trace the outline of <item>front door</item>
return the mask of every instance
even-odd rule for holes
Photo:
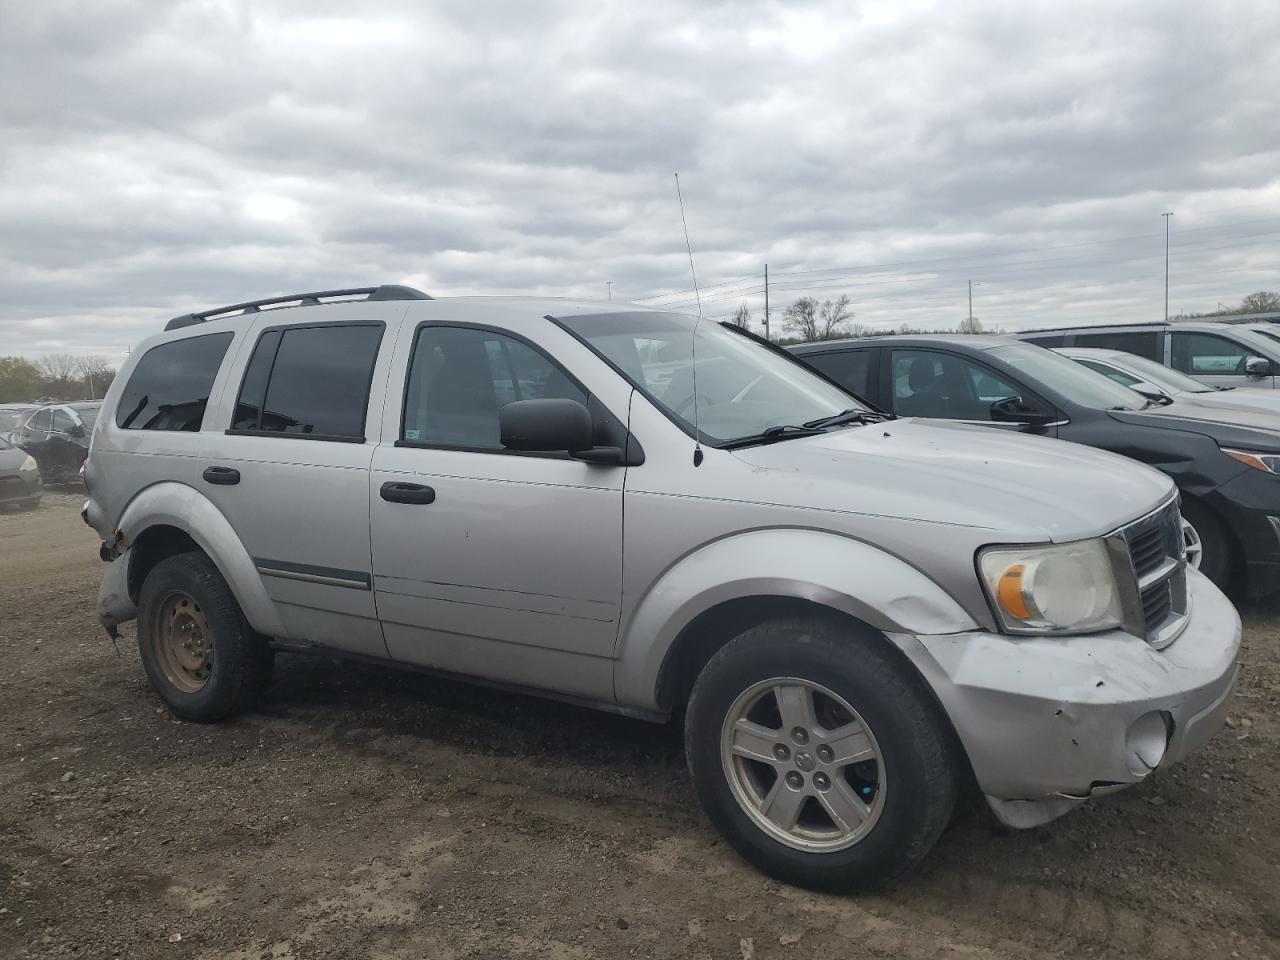
[[[1275,388],[1277,379],[1275,375],[1252,375],[1245,370],[1248,359],[1260,355],[1247,344],[1216,334],[1188,331],[1172,331],[1171,336],[1171,366],[1209,385],[1217,387],[1232,387]]]
[[[583,386],[534,344],[508,331],[473,325],[426,323],[417,329],[405,379],[390,386],[389,395],[403,398],[397,441],[380,445],[374,454],[369,495],[376,604],[390,654],[396,659],[433,668],[601,699],[612,699],[612,660],[621,601],[623,467],[593,465],[562,456],[505,452],[499,441],[499,408],[511,401],[553,397],[579,400],[600,417],[609,417]]]

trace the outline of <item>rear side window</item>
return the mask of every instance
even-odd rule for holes
[[[292,327],[265,331],[259,339],[244,376],[232,426],[238,432],[293,436],[309,439],[362,442],[373,369],[385,326],[379,324],[331,324],[309,327]]]
[[[868,375],[870,351],[858,350],[805,355],[799,358],[859,397],[866,397],[868,390]]]
[[[1079,333],[1075,334],[1075,345],[1085,347],[1107,348],[1119,350],[1155,360],[1163,360],[1161,349],[1161,332],[1111,332]]]
[[[127,384],[116,409],[116,425],[123,429],[178,431],[199,431],[201,427],[211,388],[224,356],[233,338],[233,333],[227,332],[182,339],[154,346],[140,359]]]
[[[582,387],[542,353],[518,339],[487,329],[426,325],[418,331],[407,386],[402,439],[410,443],[500,451],[499,408],[517,400],[552,398],[571,399],[592,407],[589,396]]]

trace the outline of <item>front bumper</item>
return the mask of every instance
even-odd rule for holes
[[[14,503],[29,504],[39,501],[43,492],[42,482],[38,471],[16,471],[0,476],[0,504],[10,504]]]
[[[1066,638],[1028,638],[978,632],[941,636],[894,636],[928,681],[951,720],[968,755],[978,783],[998,817],[1011,826],[1028,827],[1054,819],[1094,793],[1107,792],[1141,781],[1153,770],[1176,763],[1207,741],[1222,726],[1238,680],[1241,625],[1235,608],[1202,574],[1187,570],[1190,616],[1178,640],[1158,652],[1143,640],[1121,631]]]

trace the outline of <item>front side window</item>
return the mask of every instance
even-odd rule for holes
[[[1193,376],[1244,374],[1246,361],[1257,353],[1241,343],[1213,334],[1190,332],[1173,332],[1172,337],[1172,364],[1175,369]]]
[[[892,373],[894,389],[894,412],[901,416],[978,421],[992,420],[991,406],[999,401],[1022,396],[1022,391],[983,366],[956,355],[920,350],[893,350],[892,355]]]
[[[415,341],[407,386],[401,439],[409,443],[501,451],[499,409],[511,402],[533,399],[571,399],[592,407],[588,393],[544,354],[516,338],[483,328],[431,325],[420,327]]]
[[[335,324],[267,330],[261,335],[246,369],[231,429],[240,432],[293,436],[319,440],[365,441],[364,427],[373,371],[384,329],[380,324]]]
[[[226,332],[180,339],[152,347],[138,362],[121,396],[116,412],[116,425],[123,429],[179,431],[200,431],[210,392],[224,356],[233,338],[233,333]]]
[[[798,361],[713,322],[676,314],[643,311],[558,317],[556,321],[603,358],[692,436],[695,431],[695,378],[697,426],[704,442],[719,445],[752,441],[774,426],[797,426],[865,407],[845,392],[812,372]]]

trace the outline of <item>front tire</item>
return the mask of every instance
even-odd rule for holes
[[[746,631],[715,654],[695,682],[686,713],[686,750],[695,790],[710,819],[735,849],[763,872],[786,882],[823,891],[865,888],[885,882],[916,864],[932,847],[950,820],[958,792],[959,768],[951,748],[945,718],[915,675],[875,638],[833,618],[803,617],[771,621]]]
[[[213,722],[251,707],[269,681],[274,656],[265,639],[252,629],[218,569],[206,555],[194,552],[171,556],[159,562],[145,577],[139,598],[138,641],[142,662],[152,686],[174,714],[189,721]]]
[[[1221,523],[1212,512],[1192,501],[1184,498],[1181,507],[1182,518],[1189,531],[1184,528],[1184,537],[1188,550],[1188,561],[1220,588],[1226,591],[1234,575],[1234,560],[1230,544]],[[1198,559],[1194,559],[1190,553],[1194,550],[1198,551]]]

